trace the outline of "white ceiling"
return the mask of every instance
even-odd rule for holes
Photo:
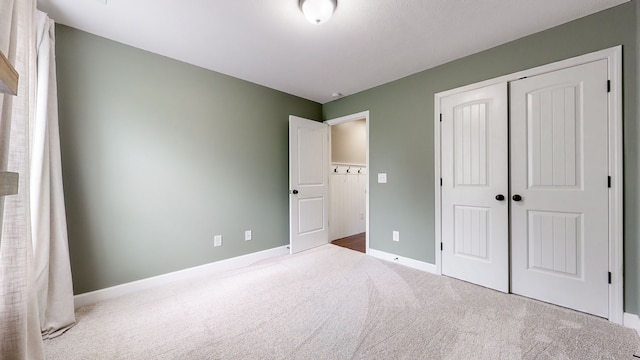
[[[332,100],[331,94],[335,92],[349,95],[548,28],[624,3],[630,0],[338,0],[338,7],[331,20],[319,26],[308,23],[300,11],[297,0],[38,0],[38,8],[46,12],[57,22],[126,44],[318,102],[325,103]]]

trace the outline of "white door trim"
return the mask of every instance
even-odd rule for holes
[[[487,86],[551,72],[603,59],[608,60],[608,73],[611,84],[611,89],[608,100],[609,104],[609,152],[608,156],[609,164],[609,173],[612,178],[611,187],[609,191],[609,269],[612,275],[611,283],[609,287],[609,321],[619,324],[623,324],[623,294],[624,290],[623,267],[623,195],[622,100],[622,45],[522,71],[454,89],[434,94],[434,181],[435,203],[435,249],[436,271],[438,275],[442,273],[440,244],[442,235],[441,222],[441,196],[440,189],[441,167],[441,157],[440,100],[446,96]]]
[[[328,126],[336,125],[352,121],[360,120],[364,118],[366,125],[366,163],[365,165],[367,170],[366,183],[366,192],[365,197],[366,201],[365,208],[365,243],[366,241],[365,250],[366,254],[369,255],[369,238],[370,234],[369,227],[369,216],[370,210],[369,205],[370,173],[371,175],[369,164],[369,127],[370,123],[369,114],[369,110],[361,112],[336,118],[324,121]],[[331,146],[329,152],[329,157],[331,160]]]

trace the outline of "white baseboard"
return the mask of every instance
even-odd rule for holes
[[[624,313],[623,322],[624,326],[633,329],[637,331],[640,336],[640,318],[638,315],[629,313]]]
[[[289,254],[288,245],[253,253],[198,266],[165,274],[131,282],[74,296],[74,305],[76,309],[83,306],[114,298],[176,281],[219,272],[236,269],[249,265],[258,261],[281,255]]]
[[[370,248],[368,254],[373,257],[392,262],[394,262],[416,269],[435,274],[437,273],[436,265],[413,259],[404,257],[374,249]]]

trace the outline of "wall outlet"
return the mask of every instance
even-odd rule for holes
[[[364,218],[364,212],[360,212],[360,219],[363,220]]]
[[[399,231],[393,231],[392,236],[393,241],[399,242]]]
[[[244,237],[245,241],[253,240],[252,239],[252,231],[250,230],[246,230],[245,233]]]
[[[387,183],[387,174],[385,173],[378,173],[378,183]]]
[[[222,235],[215,235],[214,238],[214,247],[217,247],[222,246]]]

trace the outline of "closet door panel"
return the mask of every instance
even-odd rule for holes
[[[505,83],[452,95],[442,99],[441,106],[443,118],[441,129],[442,143],[442,244],[442,270],[443,274],[505,292],[508,290],[508,201],[496,199],[496,195],[508,196],[507,93],[507,85]]]
[[[607,104],[607,60],[591,63],[516,81],[511,83],[511,193],[521,197],[511,201],[512,235],[512,292],[544,301],[605,317],[608,316],[608,155],[607,132],[608,125]]]

